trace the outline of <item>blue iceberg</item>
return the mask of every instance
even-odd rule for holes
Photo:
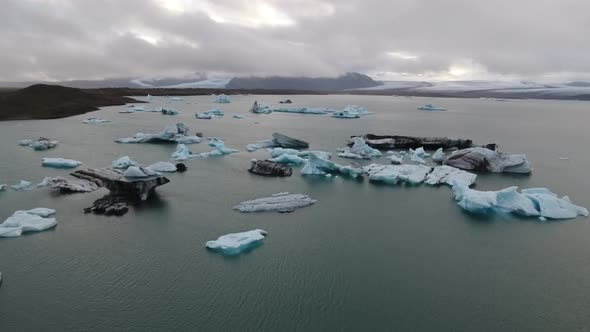
[[[344,148],[341,153],[338,153],[338,156],[345,158],[358,159],[369,159],[382,156],[382,153],[378,150],[371,147],[367,145],[364,139],[360,137],[356,137],[355,136],[353,146]]]
[[[77,167],[82,164],[80,161],[73,160],[69,159],[59,158],[42,158],[42,166],[46,167],[59,168],[73,168]]]
[[[259,245],[268,233],[266,231],[259,229],[238,233],[234,233],[221,236],[216,240],[206,242],[206,248],[207,248],[213,251],[221,253],[225,255],[237,255],[241,253],[252,249]]]
[[[305,166],[301,171],[302,175],[324,175],[335,173],[340,173],[340,174],[354,178],[362,176],[363,170],[359,168],[357,168],[350,166],[342,166],[335,163],[329,160],[322,158],[317,154],[313,152],[309,152],[308,157],[308,161]]]
[[[219,94],[221,95],[216,96],[214,100],[214,103],[229,103],[231,102],[229,97],[228,96],[224,94]]]
[[[112,166],[113,168],[122,169],[126,169],[131,166],[136,166],[137,164],[138,163],[132,160],[131,160],[129,156],[124,156],[117,159],[112,162]]]

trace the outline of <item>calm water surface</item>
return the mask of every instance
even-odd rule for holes
[[[469,137],[479,143],[498,142],[504,151],[527,154],[535,169],[531,176],[479,175],[476,189],[495,190],[509,186],[546,187],[584,207],[590,207],[589,102],[507,101],[347,96],[289,96],[296,105],[341,108],[349,104],[366,105],[374,114],[355,120],[332,119],[328,116],[287,114],[255,115],[246,113],[254,99],[274,105],[284,96],[232,96],[232,104],[212,104],[212,96],[198,96],[170,104],[182,113],[174,118],[154,113],[117,114],[123,107],[109,107],[93,113],[59,120],[0,122],[0,183],[14,184],[23,179],[37,183],[45,176],[65,175],[69,171],[41,168],[41,157],[57,156],[83,161],[83,167],[108,167],[115,158],[125,155],[145,164],[169,159],[175,145],[118,145],[112,140],[139,132],[160,132],[166,124],[180,122],[205,135],[226,138],[226,145],[243,151],[226,157],[187,161],[188,173],[168,175],[172,183],[158,188],[158,196],[122,217],[86,216],[81,210],[106,193],[104,189],[88,194],[58,195],[46,188],[22,192],[0,192],[0,222],[17,210],[44,207],[57,209],[58,226],[53,230],[11,239],[0,239],[0,270],[5,278],[0,290],[0,331],[178,331],[313,331],[322,330],[355,331],[569,331],[590,329],[590,223],[586,217],[558,223],[508,217],[475,218],[462,212],[454,202],[449,187],[416,187],[375,185],[366,181],[301,177],[298,168],[290,178],[264,178],[247,173],[250,159],[268,157],[267,151],[244,152],[245,144],[268,138],[275,130],[310,142],[312,149],[332,152],[344,146],[349,135],[368,133]],[[238,202],[285,191],[308,194],[319,202],[290,214],[241,214],[230,209]],[[260,248],[238,257],[228,258],[204,250],[204,243],[225,233],[262,228],[270,233]],[[16,145],[19,139],[47,136],[62,142],[55,150],[40,152]],[[195,120],[194,113],[216,107],[226,111],[224,119]],[[450,108],[448,112],[420,112],[415,107],[428,103]],[[114,121],[108,125],[83,125],[82,119],[99,116]],[[160,97],[145,105],[146,109],[168,105],[168,98]],[[189,146],[194,153],[211,150],[206,143]],[[334,157],[335,161],[347,165],[350,161]],[[245,119],[233,119],[234,114],[244,115]]]

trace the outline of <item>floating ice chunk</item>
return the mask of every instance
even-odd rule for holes
[[[306,159],[302,158],[297,155],[293,154],[283,154],[278,156],[271,159],[270,160],[275,162],[280,163],[291,165],[302,165],[306,163],[307,161]]]
[[[198,119],[211,119],[214,117],[210,114],[200,113],[196,113],[195,117]]]
[[[48,181],[51,180],[51,177],[45,177],[41,182],[36,185],[36,187],[45,187],[49,185]]]
[[[27,146],[31,145],[34,141],[29,139],[23,139],[25,140],[21,140],[17,143],[22,146]]]
[[[59,141],[55,140],[51,140],[46,138],[41,137],[36,141],[27,139],[25,140],[21,140],[17,143],[22,146],[28,146],[34,149],[35,150],[41,151],[54,148],[58,145]]]
[[[135,166],[138,164],[137,163],[129,158],[129,156],[124,156],[117,159],[112,162],[112,166],[113,168],[122,169],[126,169],[130,166]]]
[[[187,160],[195,157],[195,155],[193,155],[185,144],[178,144],[175,152],[173,154],[172,152],[172,157],[174,160],[181,161]]]
[[[272,111],[269,106],[266,105],[261,103],[262,104],[258,104],[256,100],[251,107],[249,111],[249,112],[253,113],[262,114],[268,114],[272,113]]]
[[[335,163],[326,159],[320,158],[317,154],[313,152],[309,152],[308,157],[308,161],[304,168],[300,171],[302,175],[325,175],[329,173],[338,173],[355,178],[362,175],[363,172],[362,169],[349,166],[342,166]]]
[[[188,133],[189,129],[182,123],[179,123],[175,125],[171,124],[165,127],[163,131],[159,133],[153,134],[138,133],[131,137],[117,139],[115,142],[120,143],[166,143],[173,142],[186,144],[195,143],[199,143],[201,140],[201,138],[197,136],[189,136]]]
[[[369,175],[369,180],[377,182],[381,182],[394,185],[402,182],[406,182],[410,184],[419,184],[423,182],[431,170],[431,167],[423,165],[388,165],[370,164],[370,165],[363,167],[363,171]]]
[[[451,186],[455,184],[460,184],[470,186],[475,183],[476,175],[453,167],[447,166],[436,166],[430,174],[428,174],[424,182],[428,184],[434,185],[439,184],[447,184]]]
[[[395,155],[390,155],[392,156],[388,156],[386,159],[390,160],[392,164],[397,165],[399,165],[403,163],[403,159]]]
[[[96,118],[89,118],[85,120],[83,120],[84,125],[85,124],[94,124],[109,123],[112,121],[104,119]]]
[[[75,160],[60,158],[42,158],[42,166],[46,167],[59,168],[73,168],[77,167],[82,164],[82,162]]]
[[[137,105],[133,107],[133,110],[137,112],[145,111],[144,106],[137,106]]]
[[[231,102],[229,97],[228,96],[224,94],[219,94],[221,95],[217,95],[214,100],[214,103],[229,103]]]
[[[253,152],[259,149],[266,148],[276,147],[277,145],[272,138],[268,140],[265,140],[250,144],[246,145],[246,150],[250,152]]]
[[[201,119],[211,119],[219,117],[223,117],[224,113],[224,112],[218,109],[211,109],[207,111],[200,113],[196,113],[196,118]]]
[[[202,157],[220,156],[229,154],[237,152],[239,152],[239,150],[232,149],[226,147],[223,140],[216,138],[213,138],[209,139],[209,146],[216,148],[215,149],[215,150],[208,152],[200,153],[199,156]]]
[[[88,180],[82,179],[71,179],[57,176],[47,179],[47,185],[54,189],[58,189],[63,192],[91,192],[96,190],[100,187],[96,183]]]
[[[17,211],[0,225],[0,237],[16,237],[21,236],[23,232],[37,232],[46,230],[56,226],[57,222],[55,218],[46,218],[55,213],[55,210],[43,208],[37,208],[26,211]]]
[[[134,110],[129,108],[121,110],[117,113],[125,114],[126,113],[134,113]]]
[[[184,99],[181,97],[170,97],[170,99],[169,97],[170,101],[181,101]]]
[[[238,119],[242,119],[245,117],[241,115],[234,115],[231,117]]]
[[[286,154],[294,155],[298,155],[300,152],[300,151],[295,149],[276,147],[278,148],[273,148],[270,152],[270,153],[272,157],[277,157]]]
[[[202,140],[202,138],[198,136],[179,136],[176,138],[176,142],[178,143],[185,144],[191,144],[200,143]]]
[[[310,153],[316,154],[315,155],[320,158],[328,160],[332,158],[332,154],[328,152],[320,151],[302,151],[298,153],[298,156],[305,158],[308,158]]]
[[[176,166],[173,163],[161,161],[148,166],[146,168],[156,172],[176,172],[177,170]]]
[[[588,216],[588,210],[582,207],[572,204],[568,196],[565,196],[561,199],[555,194],[545,188],[533,188],[522,190],[522,194],[532,201],[539,210],[541,216],[550,219],[569,219],[574,218],[579,215],[584,216]]]
[[[0,191],[5,191],[7,185],[5,184],[0,184]]]
[[[153,170],[145,168],[135,166],[131,166],[123,173],[124,177],[133,178],[143,178],[151,176],[155,176],[160,175],[159,173]]]
[[[241,253],[252,249],[258,246],[268,233],[260,229],[253,230],[239,233],[234,233],[221,236],[216,240],[206,242],[206,247],[214,251],[219,252],[225,255],[237,255]]]
[[[443,164],[466,170],[497,172],[522,173],[527,174],[533,172],[528,160],[524,154],[512,154],[500,152],[481,147],[476,147],[459,150],[453,153],[445,159]]]
[[[432,156],[432,160],[436,162],[441,162],[444,160],[445,156],[445,155],[442,148],[438,148]]]
[[[242,212],[255,212],[276,211],[280,212],[289,210],[291,211],[295,209],[311,205],[317,202],[313,199],[306,195],[300,194],[279,193],[268,197],[245,201],[233,207],[233,209]]]
[[[360,115],[356,113],[351,113],[347,111],[337,111],[332,113],[332,117],[336,118],[351,119],[356,118],[360,118]]]
[[[32,183],[28,181],[22,180],[17,184],[11,186],[12,189],[17,190],[27,190],[31,187]]]
[[[383,154],[378,150],[370,147],[366,143],[363,138],[355,136],[353,146],[344,148],[342,153],[339,153],[338,156],[346,158],[361,159],[369,159],[375,157],[379,157]]]
[[[435,107],[431,104],[427,104],[423,106],[417,108],[418,110],[431,111],[446,111],[447,109],[445,108]]]
[[[348,105],[341,111],[346,112],[347,112],[351,114],[364,115],[370,114],[370,113],[367,108],[368,107],[353,105]]]
[[[272,110],[273,112],[286,113],[310,114],[314,114],[319,115],[328,113],[330,111],[326,108],[314,108],[302,107],[300,108],[284,108],[274,109]]]
[[[171,116],[179,114],[177,113],[179,112],[174,109],[161,108],[161,114],[164,115],[169,115]]]
[[[153,98],[149,93],[146,97],[146,100],[152,100]]]

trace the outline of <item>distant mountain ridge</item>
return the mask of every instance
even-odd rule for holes
[[[227,89],[273,89],[296,90],[331,91],[340,91],[350,89],[358,89],[374,87],[381,85],[382,83],[374,80],[370,77],[366,75],[358,73],[347,73],[347,74],[334,78],[320,77],[316,78],[306,77],[283,77],[279,76],[265,77],[234,77],[226,86]]]

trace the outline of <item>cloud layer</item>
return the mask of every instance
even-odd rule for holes
[[[499,0],[486,2],[467,0],[230,0],[102,0],[3,0],[0,12],[0,81],[89,79],[175,75],[196,72],[230,75],[287,75],[332,76],[353,70],[384,78],[434,79],[478,79],[501,78],[536,79],[582,79],[590,77],[590,44],[586,35],[590,28],[590,2],[575,0]]]

